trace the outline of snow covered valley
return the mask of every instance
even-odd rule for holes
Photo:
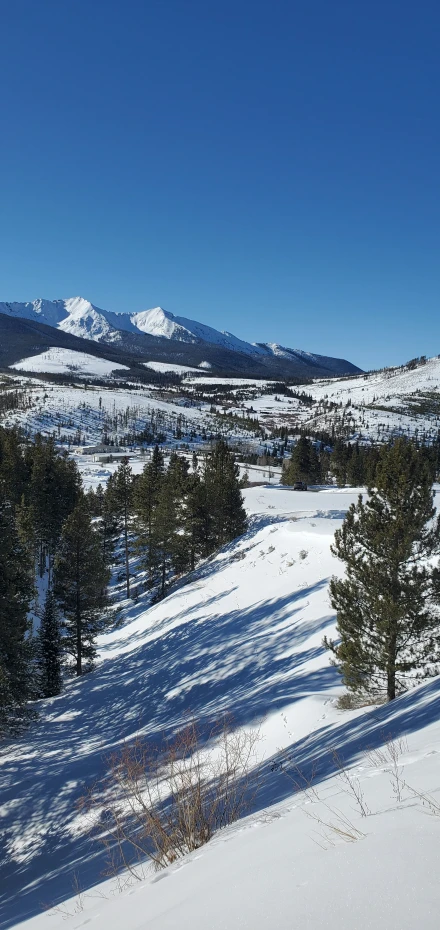
[[[280,930],[368,930],[436,929],[439,911],[438,853],[440,837],[440,678],[433,679],[389,705],[342,712],[336,705],[342,688],[321,639],[334,634],[335,618],[328,600],[328,579],[343,569],[329,551],[333,536],[351,502],[357,499],[358,489],[299,492],[277,486],[248,488],[244,493],[251,524],[247,533],[202,565],[186,584],[152,607],[142,600],[123,602],[122,625],[101,637],[97,670],[69,684],[62,695],[39,703],[40,719],[19,739],[1,747],[1,926],[24,926],[30,930],[90,926],[91,930],[190,930],[260,930],[272,925]],[[141,882],[128,877],[104,879],[105,859],[102,848],[90,838],[75,802],[104,772],[106,755],[139,733],[152,739],[173,734],[184,723],[188,712],[208,727],[226,711],[232,714],[236,727],[261,731],[262,782],[251,814],[215,836],[211,842],[158,873],[146,864]]]

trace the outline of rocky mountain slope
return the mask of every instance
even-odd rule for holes
[[[82,297],[51,301],[42,299],[29,302],[0,302],[0,315],[15,321],[26,321],[50,327],[60,333],[119,349],[148,359],[197,366],[208,363],[218,371],[248,373],[253,376],[296,377],[305,378],[356,373],[360,371],[354,364],[345,360],[284,347],[276,343],[248,343],[225,331],[221,332],[208,326],[186,318],[177,316],[159,307],[137,313],[116,313],[98,308]]]

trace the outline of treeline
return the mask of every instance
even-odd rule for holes
[[[343,487],[347,485],[355,487],[374,485],[377,472],[388,449],[393,443],[381,446],[362,445],[358,443],[345,443],[341,440],[336,440],[332,449],[319,442],[315,442],[304,436],[300,436],[292,452],[290,460],[284,465],[282,480],[285,485],[292,485],[297,481],[302,481],[308,484],[324,484],[335,479],[338,486]],[[440,444],[438,442],[429,446],[414,444],[421,463],[425,463],[432,482],[437,479],[440,468]]]
[[[57,454],[53,441],[37,436],[34,443],[25,442],[19,430],[0,429],[0,530],[2,544],[0,548],[0,729],[14,729],[28,716],[28,701],[59,692],[62,665],[73,666],[79,674],[93,661],[96,634],[104,626],[106,589],[110,574],[102,557],[99,535],[94,527],[75,463],[66,456]]]
[[[156,599],[165,595],[173,578],[194,568],[197,562],[245,530],[246,521],[238,479],[238,469],[226,444],[219,442],[200,470],[195,457],[191,471],[187,460],[172,453],[167,469],[160,449],[156,445],[151,461],[140,476],[134,477],[128,462],[123,462],[109,480],[107,488],[84,493],[76,463],[65,454],[57,454],[53,440],[37,436],[34,442],[26,442],[18,430],[0,429],[0,715],[0,731],[10,731],[22,725],[29,715],[30,700],[56,695],[61,690],[63,671],[80,675],[92,669],[96,651],[96,639],[114,616],[109,610],[108,587],[114,562],[122,557],[126,594],[131,595],[130,559],[135,556],[142,581]]]

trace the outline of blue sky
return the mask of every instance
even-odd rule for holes
[[[2,181],[0,239],[0,300],[83,296],[106,309],[134,311],[158,305],[254,341],[270,341],[347,358],[365,368],[405,361],[415,355],[440,353],[439,275],[440,271],[440,55],[440,7],[438,2],[319,0],[309,3],[280,0],[19,0],[2,5],[2,59],[0,175]]]

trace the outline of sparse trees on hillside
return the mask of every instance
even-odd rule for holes
[[[425,461],[412,443],[400,439],[383,453],[376,471],[375,486],[369,488],[369,497],[365,500],[360,496],[357,504],[350,507],[341,529],[335,532],[334,554],[345,563],[346,574],[344,579],[332,578],[330,589],[332,606],[336,609],[339,642],[324,641],[332,652],[348,689],[357,694],[385,694],[389,701],[407,688],[417,677],[435,671],[440,655],[440,621],[438,607],[437,571],[433,571],[429,560],[440,548],[440,529],[433,505],[432,476]]]

